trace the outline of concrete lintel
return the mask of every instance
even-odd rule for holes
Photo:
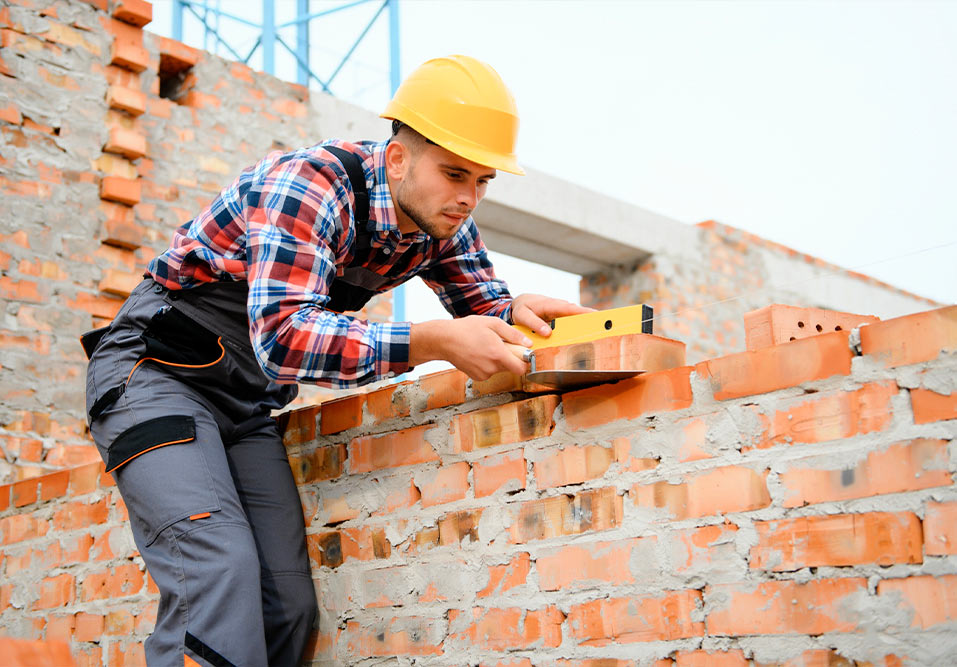
[[[489,187],[488,195],[475,211],[474,216],[488,248],[526,260],[584,275],[618,266],[631,266],[659,252],[685,257],[697,244],[697,230],[691,226],[536,170],[527,169],[527,176],[515,176],[501,171]],[[312,93],[311,102],[317,114],[321,138],[377,139],[389,136],[389,121],[380,119],[372,112],[320,93]]]

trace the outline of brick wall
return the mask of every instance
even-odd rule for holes
[[[152,15],[150,3],[139,0],[20,0],[0,6],[0,348],[4,357],[0,369],[0,482],[20,479],[99,459],[87,438],[83,411],[86,363],[77,339],[82,332],[109,323],[155,253],[164,250],[173,230],[199,212],[240,171],[274,149],[310,145],[340,129],[338,120],[324,99],[314,100],[306,89],[144,31]],[[382,321],[391,317],[389,297],[372,301],[363,315]]]
[[[389,655],[422,665],[630,666],[635,665],[943,665],[957,653],[957,451],[957,306],[780,344],[569,393],[526,393],[513,375],[473,384],[456,370],[294,411],[281,418],[291,465],[300,487],[321,617],[311,654],[314,664],[378,664]],[[99,464],[92,464],[0,487],[0,628],[21,639],[69,640],[81,664],[135,664],[155,613],[155,593],[129,536],[122,500]]]

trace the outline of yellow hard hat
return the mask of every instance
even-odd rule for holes
[[[518,129],[518,114],[514,99],[499,75],[491,66],[468,56],[455,55],[429,60],[417,68],[404,80],[381,116],[406,124],[436,144],[462,157],[482,165],[520,175],[525,171],[518,165],[514,151]]]

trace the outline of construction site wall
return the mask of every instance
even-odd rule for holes
[[[315,665],[500,665],[534,667],[917,665],[950,665],[957,654],[957,492],[957,306],[795,340],[577,391],[524,393],[520,377],[504,375],[476,384],[454,370],[284,414],[281,427],[301,496],[320,617],[308,659]],[[0,487],[0,626],[8,636],[39,642],[69,641],[81,665],[141,664],[142,643],[156,616],[156,593],[129,534],[123,501],[100,464],[90,464]]]

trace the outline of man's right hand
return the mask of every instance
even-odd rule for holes
[[[475,380],[484,380],[499,372],[522,374],[528,372],[528,364],[522,361],[507,347],[506,343],[529,348],[533,341],[497,317],[474,315],[451,320],[435,320],[412,324],[410,344],[410,365],[414,366],[429,361],[441,359],[449,362]]]

